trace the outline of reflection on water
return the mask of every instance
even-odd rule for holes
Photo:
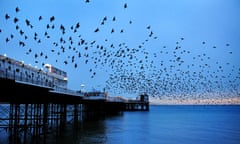
[[[7,144],[16,143],[23,144],[21,143],[28,144],[81,144],[90,143],[99,144],[103,144],[107,143],[107,137],[106,130],[107,128],[106,123],[106,119],[113,117],[122,117],[122,113],[114,116],[107,116],[107,117],[96,120],[91,120],[75,123],[67,123],[64,127],[60,128],[58,127],[52,128],[50,127],[46,135],[41,134],[40,136],[32,136],[30,132],[26,137],[23,133],[17,133],[20,135],[11,135],[9,130],[8,128],[0,129],[0,144]]]
[[[90,143],[96,143],[101,144],[106,143],[107,140],[106,135],[106,130],[105,121],[103,120],[98,120],[94,121],[86,121],[81,123],[77,126],[68,125],[64,130],[62,134],[56,137],[56,143],[61,144],[66,144],[71,143],[71,144]],[[48,139],[48,144],[49,143],[54,143],[53,141],[49,141],[51,139]]]

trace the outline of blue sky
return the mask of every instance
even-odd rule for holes
[[[239,49],[240,31],[239,27],[240,23],[240,2],[236,0],[184,0],[180,1],[176,0],[150,0],[146,1],[140,0],[120,0],[116,1],[104,0],[92,0],[88,3],[83,0],[47,0],[37,1],[15,0],[11,1],[3,0],[0,3],[0,54],[6,54],[11,57],[41,68],[42,63],[49,63],[67,72],[69,81],[69,89],[79,90],[81,84],[85,84],[87,91],[93,88],[101,90],[104,88],[112,95],[125,95],[129,94],[134,96],[143,91],[149,92],[153,95],[166,95],[177,94],[184,95],[205,92],[231,91],[239,97],[239,72],[240,64]],[[30,25],[26,25],[26,20],[30,20]],[[65,28],[64,33],[60,28],[61,25]],[[20,41],[24,42],[24,46],[19,45]],[[11,18],[5,19],[7,13]],[[15,11],[16,7],[20,8],[18,12]],[[21,29],[24,34],[19,34]],[[54,15],[54,21],[50,20]],[[123,7],[125,3],[128,7]],[[20,29],[15,29],[17,25]],[[94,32],[97,28],[99,32]],[[14,22],[15,17],[18,21]],[[72,64],[72,58],[75,60]],[[41,15],[42,19],[38,20]],[[79,28],[75,27],[79,24]]]

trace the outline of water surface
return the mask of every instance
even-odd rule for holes
[[[107,117],[97,120],[86,121],[78,124],[78,126],[70,124],[59,134],[54,133],[54,131],[48,134],[45,142],[48,144],[118,144],[240,144],[240,105],[213,105],[209,106],[203,105],[162,105],[160,106],[150,106],[150,112],[124,112],[121,114]],[[1,133],[1,138],[5,137],[3,131]],[[7,142],[2,139],[0,142]],[[31,143],[31,139],[27,141]]]
[[[109,117],[105,119],[94,121],[84,122],[78,130],[76,135],[70,135],[67,139],[62,136],[61,143],[68,143],[70,139],[74,143],[88,143],[111,144],[134,144],[132,143],[141,144],[177,144],[181,143],[188,144],[205,144],[209,143],[226,144],[240,144],[240,106],[227,106],[223,105],[211,106],[174,105],[167,105],[165,106],[151,106],[149,112],[125,112],[121,115]]]

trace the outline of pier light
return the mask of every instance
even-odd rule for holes
[[[45,64],[44,67],[49,68],[52,66],[49,64]]]
[[[85,85],[83,84],[81,84],[81,91],[84,92]]]
[[[85,87],[85,85],[83,84],[81,84],[81,87]]]
[[[7,55],[5,52],[3,56],[6,57]]]
[[[49,64],[45,64],[44,66],[47,70],[47,71],[51,73],[52,71],[52,66]]]

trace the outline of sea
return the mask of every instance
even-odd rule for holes
[[[63,144],[240,144],[240,105],[151,105],[149,111],[129,112],[123,112],[119,114],[105,117],[101,119],[95,120],[84,121],[76,128],[70,125],[62,132],[60,136],[49,135],[46,143]]]

